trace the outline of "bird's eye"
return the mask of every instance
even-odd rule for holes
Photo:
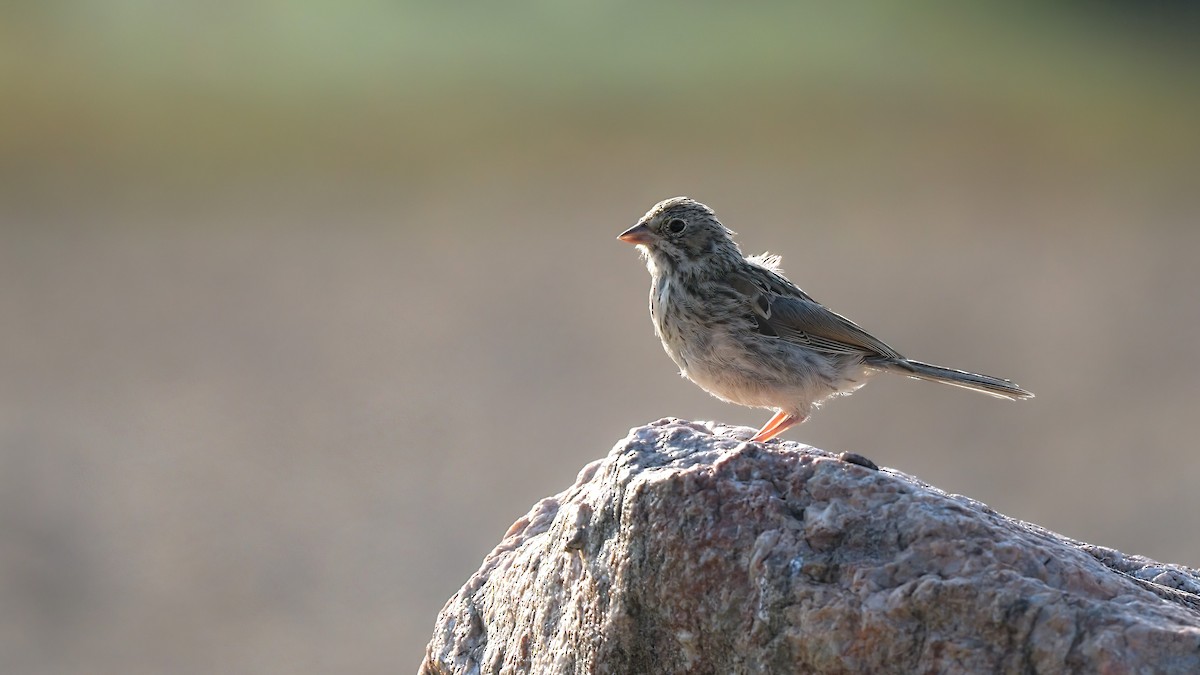
[[[684,220],[678,218],[674,218],[666,222],[666,226],[669,231],[674,234],[679,234],[685,229],[687,224]]]

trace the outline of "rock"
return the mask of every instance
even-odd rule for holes
[[[585,466],[572,488],[542,501],[513,525],[479,570],[441,610],[420,671],[421,675],[493,673],[583,674],[701,673],[1200,673],[1200,572],[1088,545],[997,513],[970,498],[951,495],[857,455],[842,458],[791,442],[747,443],[754,430],[665,419],[634,430],[603,459]]]

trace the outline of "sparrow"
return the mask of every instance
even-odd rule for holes
[[[710,207],[687,197],[676,197],[656,203],[638,222],[617,237],[639,248],[652,279],[648,303],[655,332],[682,375],[721,400],[748,407],[773,409],[776,413],[750,440],[757,442],[769,440],[807,419],[824,400],[853,393],[877,373],[885,372],[947,384],[1008,400],[1033,398],[1033,394],[1005,379],[953,369],[909,359],[850,320],[820,304],[782,274],[779,255],[744,256],[733,237],[735,233],[723,225]]]

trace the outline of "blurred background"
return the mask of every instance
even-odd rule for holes
[[[414,673],[440,607],[535,500],[562,490],[633,427],[668,415],[759,426],[770,414],[722,404],[679,377],[653,335],[645,304],[649,278],[634,249],[614,239],[658,200],[683,193],[711,204],[749,252],[779,252],[793,281],[912,357],[1011,378],[1039,395],[1018,405],[902,378],[882,378],[785,435],[834,452],[851,450],[1075,539],[1200,567],[1200,414],[1200,309],[1200,47],[1191,3],[721,3],[147,2],[140,0],[5,2],[0,14],[0,665],[4,673]]]

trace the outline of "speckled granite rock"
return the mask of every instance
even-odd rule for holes
[[[1200,572],[1077,542],[1002,515],[973,500],[944,492],[855,456],[841,458],[795,443],[747,444],[752,429],[664,420],[634,430],[604,458],[585,467],[573,487],[541,502],[515,523],[478,571],[441,611],[420,674],[479,673],[1200,673]]]

